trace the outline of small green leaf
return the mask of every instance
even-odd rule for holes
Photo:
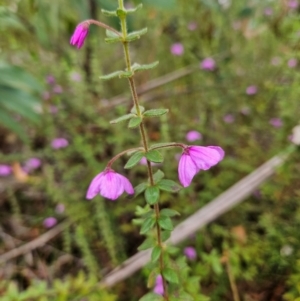
[[[109,44],[114,43],[116,43],[121,41],[124,39],[120,36],[115,35],[117,36],[113,37],[109,37],[105,38],[105,42]]]
[[[143,35],[147,33],[147,28],[144,28],[144,29],[132,32],[127,35],[126,40],[128,42],[130,42],[138,39]]]
[[[175,271],[169,268],[164,268],[166,269],[163,269],[162,273],[165,279],[170,282],[173,283],[179,284],[178,283],[178,277]]]
[[[152,268],[152,269],[149,275],[147,282],[147,286],[148,288],[152,288],[154,285],[156,281],[157,276],[160,274],[159,269],[157,266],[156,268]]]
[[[152,238],[147,238],[138,248],[139,251],[146,250],[150,248],[152,248],[155,243],[154,239]]]
[[[161,234],[161,238],[163,242],[164,242],[169,239],[171,235],[171,231],[162,231]]]
[[[162,301],[165,299],[162,296],[151,292],[152,293],[149,293],[145,295],[140,299],[138,300],[141,301]]]
[[[140,117],[134,117],[130,119],[128,126],[130,128],[134,128],[138,126],[139,126],[142,121],[142,118]]]
[[[193,297],[189,294],[183,291],[179,293],[179,295],[174,298],[174,301],[176,300],[177,301],[195,301],[194,297]],[[170,300],[172,301],[172,299]]]
[[[180,215],[180,213],[175,210],[171,209],[170,209],[164,208],[166,209],[162,209],[160,212],[160,215],[163,216],[172,217],[178,215]]]
[[[159,200],[160,192],[157,186],[149,186],[145,191],[145,198],[148,204],[152,205],[158,202]]]
[[[156,222],[156,219],[153,217],[148,217],[150,218],[146,218],[143,222],[141,227],[140,234],[144,234],[148,232],[151,228],[152,229]]]
[[[112,73],[106,75],[100,76],[100,79],[105,80],[113,79],[114,78],[118,78],[116,77],[120,78],[120,75],[125,71],[118,70],[120,71],[116,71]]]
[[[143,115],[146,117],[154,117],[161,116],[169,112],[169,110],[167,109],[153,109],[145,111]]]
[[[173,230],[173,226],[172,222],[170,218],[166,216],[160,216],[158,220],[158,222],[161,228],[162,228],[166,230],[172,231]]]
[[[127,14],[133,13],[142,8],[143,6],[144,5],[140,4],[138,5],[134,8],[128,9],[126,10]]]
[[[144,155],[144,153],[142,152],[137,152],[133,154],[127,162],[125,166],[124,167],[125,169],[129,169],[133,167],[137,164],[138,164],[141,159]]]
[[[159,163],[163,162],[163,158],[160,152],[156,150],[151,150],[146,153],[145,152],[145,157],[150,161],[152,162]]]
[[[161,170],[157,170],[154,174],[153,176],[154,182],[155,184],[159,182],[159,181],[163,179],[164,175],[164,174]]]
[[[136,115],[137,115],[137,111],[135,106],[131,109],[131,113],[135,114]],[[145,110],[145,108],[143,106],[139,106],[139,109],[142,114]]]
[[[134,197],[136,197],[143,192],[144,192],[144,190],[148,187],[146,183],[142,183],[138,185],[134,188],[135,194],[134,192]]]
[[[106,29],[106,36],[109,38],[113,38],[120,37],[118,34],[110,30]]]
[[[143,65],[136,63],[135,63],[131,66],[132,70],[134,70],[136,72],[140,71],[149,70],[155,68],[159,63],[159,61],[155,61],[157,62],[154,62],[150,64],[141,64]]]
[[[120,117],[109,122],[112,124],[115,124],[120,122],[125,121],[135,116],[135,114],[130,114],[132,113],[128,114],[127,114]]]
[[[159,258],[162,252],[162,250],[160,246],[155,246],[152,251],[151,256],[151,260],[153,263],[157,261]]]
[[[170,192],[174,192],[173,193],[180,191],[179,190],[183,187],[181,186],[175,182],[171,180],[166,179],[162,179],[162,180],[158,182],[158,185],[159,189]]]
[[[101,11],[105,16],[112,17],[117,17],[117,12],[115,11],[110,11],[103,9],[101,9]]]

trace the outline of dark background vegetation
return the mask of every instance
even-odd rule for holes
[[[85,201],[85,192],[92,178],[103,169],[112,156],[125,149],[139,145],[138,131],[128,129],[122,124],[110,125],[108,121],[128,112],[132,106],[130,100],[116,106],[109,100],[119,94],[130,95],[126,80],[99,81],[99,76],[124,68],[122,46],[104,44],[104,33],[100,28],[91,27],[85,46],[79,51],[69,45],[70,36],[78,23],[87,18],[99,19],[118,29],[118,21],[101,16],[100,9],[115,9],[118,1],[98,0],[0,0],[0,164],[10,165],[14,172],[8,177],[0,177],[0,247],[3,254],[46,233],[43,221],[48,217],[55,217],[59,223],[70,222],[61,233],[42,247],[0,265],[0,290],[1,300],[11,301],[16,300],[108,300],[135,301],[146,293],[147,268],[107,291],[96,285],[104,275],[135,253],[143,239],[139,234],[138,226],[132,224],[136,206],[145,204],[142,197],[130,200],[123,196],[113,203],[98,197],[91,201]],[[161,206],[176,209],[182,214],[174,223],[183,220],[270,158],[289,147],[291,130],[299,121],[299,48],[300,32],[299,9],[290,7],[292,1],[241,1],[227,1],[208,0],[143,0],[144,8],[129,18],[129,29],[133,31],[148,26],[148,34],[131,45],[133,62],[148,63],[159,60],[159,68],[139,74],[136,79],[138,86],[150,80],[191,65],[196,66],[194,73],[149,92],[151,100],[143,104],[148,108],[164,107],[171,109],[166,119],[151,119],[147,124],[151,143],[170,141],[186,142],[186,132],[197,129],[203,136],[200,145],[219,145],[226,151],[226,157],[217,167],[196,176],[191,186],[176,195],[162,194]],[[186,240],[175,256],[181,257],[184,246],[194,246],[197,252],[197,260],[187,262],[190,267],[185,285],[196,287],[195,300],[233,300],[231,276],[243,300],[300,300],[300,269],[299,152],[294,152],[277,173],[254,194],[241,204]],[[122,169],[127,159],[120,159],[115,166],[116,171],[127,176],[135,186],[147,178],[145,166],[140,165],[129,171]],[[169,178],[177,181],[177,168],[176,151],[165,152],[165,163],[160,167]],[[20,168],[26,160],[33,157],[41,159],[41,167],[27,174]],[[216,70],[211,71],[200,70],[200,61],[210,56],[216,61]],[[65,148],[56,150],[51,147],[51,141],[59,137],[67,138],[69,145]],[[174,56],[170,51],[171,44],[180,42],[185,48],[182,56]],[[283,126],[275,127],[269,123],[272,118],[280,118]],[[247,95],[246,88],[252,85],[257,87],[256,95]],[[196,30],[188,30],[189,22],[196,22]],[[62,214],[56,210],[58,203],[66,208]],[[229,115],[233,121],[229,123],[223,118]],[[49,76],[54,77],[54,82],[49,84]],[[292,68],[290,59],[297,63]],[[139,4],[138,0],[127,4]]]

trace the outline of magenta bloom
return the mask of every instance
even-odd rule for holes
[[[80,23],[76,28],[70,40],[70,44],[76,46],[79,50],[84,44],[85,38],[87,37],[88,33],[88,24],[86,23]]]
[[[41,165],[41,160],[38,158],[31,158],[27,160],[24,165],[24,171],[29,172],[40,167]]]
[[[298,8],[299,4],[297,0],[289,0],[288,3],[288,7],[292,9],[294,9]]]
[[[8,165],[0,164],[0,176],[7,176],[11,174],[12,172],[12,168]]]
[[[57,205],[55,209],[56,213],[61,214],[65,211],[65,207],[64,204],[61,203],[57,204]]]
[[[267,16],[269,16],[273,14],[273,9],[269,7],[267,7],[266,9],[265,7],[264,14]]]
[[[180,43],[174,43],[173,45],[172,43],[170,50],[173,55],[177,56],[181,56],[184,52],[184,46]]]
[[[257,92],[257,87],[254,85],[250,85],[252,86],[248,86],[246,89],[246,94],[249,95],[255,95]]]
[[[192,22],[189,22],[187,26],[188,30],[193,31],[197,29],[197,23],[194,21],[190,21]]]
[[[184,254],[187,258],[191,260],[195,260],[197,256],[197,255],[196,251],[194,247],[188,246],[190,247],[186,247],[184,250]]]
[[[207,170],[222,160],[224,156],[224,152],[223,149],[217,146],[210,146],[206,147],[200,146],[187,146],[184,150],[180,158],[178,169],[180,183],[185,187],[189,186],[194,176],[201,170]]]
[[[47,228],[51,228],[57,224],[57,219],[53,217],[49,217],[47,218],[43,221],[43,224],[46,229]]]
[[[223,121],[226,123],[233,123],[235,121],[235,117],[231,114],[227,114],[223,117]]]
[[[282,127],[283,123],[281,119],[279,118],[271,118],[269,122],[273,127],[278,128]]]
[[[298,62],[297,59],[293,58],[292,58],[288,60],[288,67],[291,68],[295,68],[296,67]]]
[[[51,147],[54,149],[58,149],[67,147],[69,143],[68,142],[65,138],[57,138],[53,139],[51,143]]]
[[[59,85],[55,85],[53,88],[53,92],[56,94],[61,94],[63,92],[63,88]]]
[[[54,76],[50,75],[49,74],[46,78],[46,82],[50,85],[53,85],[55,83],[55,79]]]
[[[125,191],[129,194],[134,194],[134,190],[133,187],[127,178],[117,173],[113,169],[108,168],[97,175],[92,181],[88,189],[86,196],[87,199],[92,199],[98,194],[108,199],[115,200]]]
[[[159,295],[163,295],[164,293],[163,280],[161,275],[158,275],[156,279],[155,286],[153,290],[154,293]]]
[[[201,140],[202,138],[202,134],[200,132],[193,130],[191,131],[189,131],[186,135],[186,140],[190,142],[196,141],[197,140]]]
[[[216,65],[215,61],[213,60],[215,59],[213,59],[209,57],[210,58],[205,58],[200,64],[200,68],[204,70],[213,71],[215,69]]]

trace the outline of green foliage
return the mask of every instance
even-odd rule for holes
[[[145,157],[150,161],[152,162],[159,163],[163,162],[163,157],[159,151],[155,150],[151,150],[145,153]]]
[[[167,109],[151,109],[153,110],[149,110],[145,111],[143,115],[146,117],[156,117],[167,114],[169,110]]]
[[[124,167],[125,169],[129,169],[133,167],[140,162],[140,160],[144,157],[144,153],[142,152],[135,152],[130,158],[127,162],[125,166]]]
[[[156,186],[150,186],[146,188],[145,193],[145,197],[146,201],[149,205],[153,205],[157,203],[159,201],[160,193],[159,188]]]

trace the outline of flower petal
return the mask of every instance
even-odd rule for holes
[[[127,178],[119,174],[117,174],[120,179],[120,180],[122,183],[124,190],[129,194],[134,194],[134,189],[132,185]]]
[[[106,171],[105,177],[102,184],[100,194],[104,197],[113,200],[117,199],[123,192],[124,190],[122,183],[120,179],[117,174],[113,171],[108,171],[107,173]]]
[[[96,195],[100,193],[101,186],[103,181],[104,173],[105,172],[102,172],[96,176],[92,181],[87,191],[86,196],[87,199],[91,199],[95,197]]]
[[[197,168],[194,162],[190,156],[190,155],[183,153],[181,157],[179,162],[178,169],[179,179],[182,185],[185,187],[189,186],[193,178],[197,172]]]

